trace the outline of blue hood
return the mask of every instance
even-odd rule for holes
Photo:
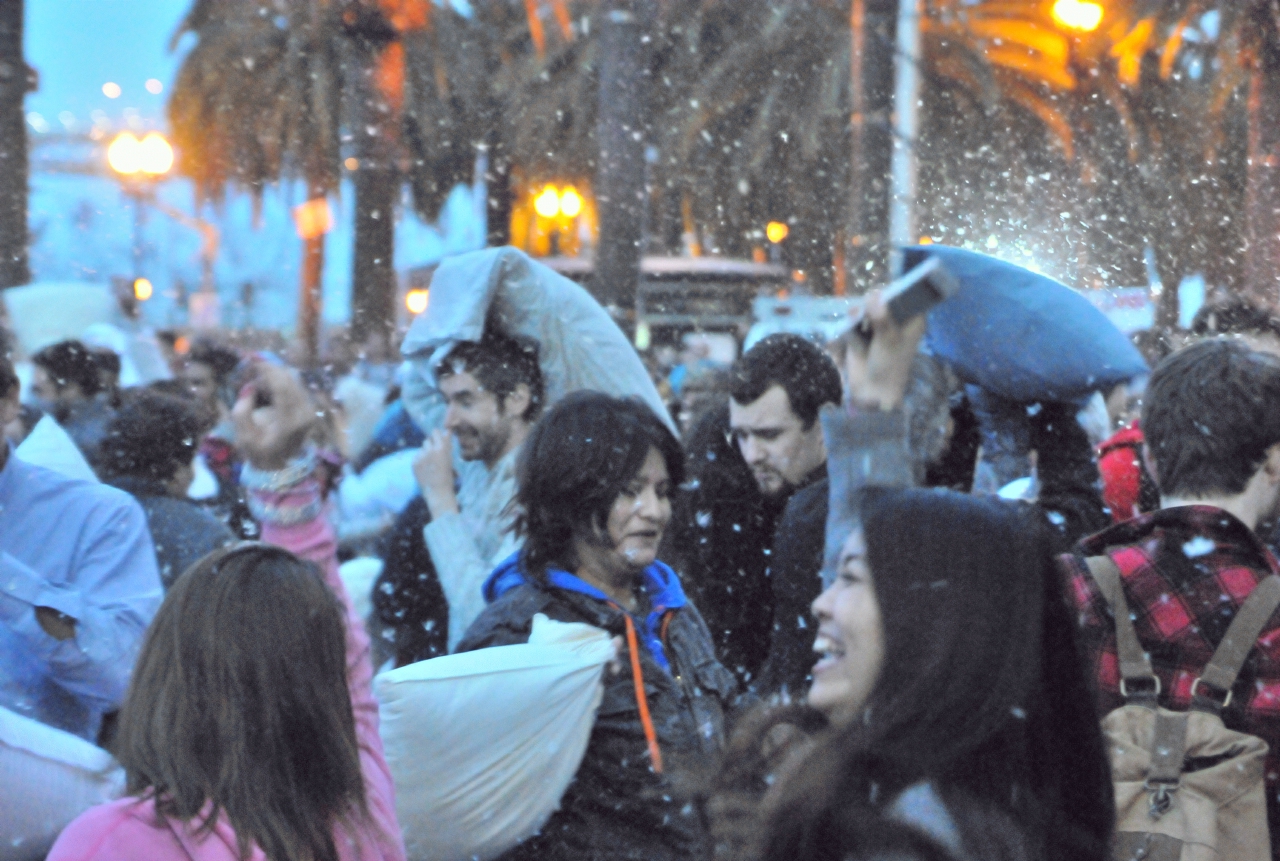
[[[657,663],[670,673],[670,668],[660,637],[661,621],[667,611],[679,609],[688,602],[677,574],[664,563],[655,560],[643,573],[653,608],[643,621],[633,616],[637,630]],[[521,567],[518,551],[499,564],[483,584],[483,593],[486,603],[491,603],[510,590],[530,581]],[[569,572],[554,568],[547,571],[551,587],[579,593],[616,607],[605,593]]]

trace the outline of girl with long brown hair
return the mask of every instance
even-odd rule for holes
[[[335,537],[323,513],[323,484],[302,447],[316,415],[300,382],[285,368],[262,365],[236,405],[237,441],[252,467],[245,474],[251,505],[262,522],[264,543],[246,544],[206,556],[176,581],[149,630],[121,716],[114,752],[127,772],[128,797],[89,810],[66,828],[48,857],[53,861],[128,859],[316,861],[399,861],[404,858],[391,781],[378,734],[378,710],[370,689],[369,641],[338,576]]]

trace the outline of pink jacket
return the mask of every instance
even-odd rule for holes
[[[335,844],[341,861],[404,861],[405,851],[395,811],[393,782],[380,743],[378,707],[371,690],[372,669],[368,638],[338,575],[335,535],[325,516],[292,527],[264,526],[263,540],[283,547],[321,566],[327,582],[347,608],[348,679],[371,821],[350,833],[335,823]],[[124,861],[134,859],[153,861],[239,861],[235,832],[223,814],[211,833],[197,837],[187,823],[158,819],[153,801],[128,797],[87,810],[61,833],[46,861]],[[255,846],[250,856],[253,861],[265,861],[265,855]]]

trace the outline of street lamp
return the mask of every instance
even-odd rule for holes
[[[412,314],[416,316],[421,314],[426,311],[429,303],[429,291],[426,289],[415,289],[409,291],[405,297],[405,301],[406,309]]]
[[[107,161],[112,170],[121,178],[123,192],[134,201],[134,216],[132,246],[133,265],[135,284],[142,280],[141,269],[141,230],[145,203],[154,196],[154,183],[171,170],[174,160],[173,148],[159,132],[150,132],[140,139],[130,132],[125,131],[116,136],[107,148]]]
[[[1104,10],[1100,4],[1086,0],[1056,0],[1052,8],[1052,16],[1055,22],[1061,27],[1068,30],[1084,33],[1092,32],[1097,29],[1101,22]]]

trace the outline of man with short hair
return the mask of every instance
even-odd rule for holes
[[[186,495],[194,475],[193,463],[197,453],[202,427],[196,404],[189,398],[168,394],[158,387],[132,391],[110,425],[108,437],[102,448],[102,472],[104,481],[130,494],[145,511],[163,587],[168,590],[178,577],[205,555],[234,542],[236,537],[222,522]]]
[[[544,395],[537,343],[487,329],[479,342],[459,342],[435,368],[438,387],[447,405],[443,425],[427,439],[413,467],[427,511],[412,503],[418,517],[430,520],[420,531],[447,604],[447,645],[451,652],[485,604],[481,591],[484,580],[500,562],[519,549],[510,503],[516,491],[515,462],[519,450],[541,410]],[[422,582],[427,572],[388,572],[385,581],[419,592],[431,586]],[[466,476],[459,487],[453,463],[454,442],[462,459],[481,467]],[[413,657],[397,644],[398,663]],[[411,509],[406,509],[394,531],[397,535]],[[404,619],[397,619],[395,628],[406,627]],[[377,597],[381,604],[395,603]]]
[[[97,737],[103,714],[120,706],[143,635],[161,600],[161,590],[144,512],[126,493],[104,485],[70,478],[17,459],[7,441],[0,437],[0,706],[91,740]],[[7,357],[0,355],[0,427],[13,420],[20,408],[17,378]]]
[[[819,411],[825,403],[839,404],[841,393],[839,373],[831,359],[815,344],[797,335],[780,334],[766,337],[745,354],[732,369],[729,409],[730,432],[765,498],[784,502],[793,492],[821,477],[825,473],[826,451],[821,426],[817,420]]]
[[[689,431],[685,441],[689,451],[689,489],[676,499],[671,528],[661,557],[676,568],[707,622],[722,662],[744,685],[753,683],[768,653],[774,600],[768,573],[778,518],[795,492],[825,476],[826,450],[818,414],[823,405],[841,402],[840,372],[820,347],[796,334],[777,334],[766,337],[741,356],[730,371],[730,398],[727,407],[712,413]]]
[[[68,340],[45,347],[32,356],[33,370],[32,393],[41,409],[52,416],[72,438],[92,467],[98,470],[99,450],[113,414],[107,395],[102,389],[101,365],[91,349],[78,340]]]
[[[1280,611],[1271,617],[1231,692],[1195,683],[1241,605],[1261,580],[1280,571],[1280,565],[1254,532],[1280,508],[1280,358],[1251,350],[1236,339],[1218,338],[1199,342],[1168,357],[1151,376],[1142,417],[1147,465],[1160,489],[1160,509],[1114,526],[1081,541],[1076,554],[1058,557],[1079,612],[1083,650],[1097,679],[1098,710],[1103,716],[1122,704],[1113,611],[1085,559],[1105,555],[1116,565],[1139,640],[1159,679],[1159,705],[1178,710],[1188,710],[1194,694],[1228,702],[1221,715],[1228,728],[1260,736],[1271,747],[1266,770],[1268,813],[1275,848],[1280,850],[1280,802]]]

